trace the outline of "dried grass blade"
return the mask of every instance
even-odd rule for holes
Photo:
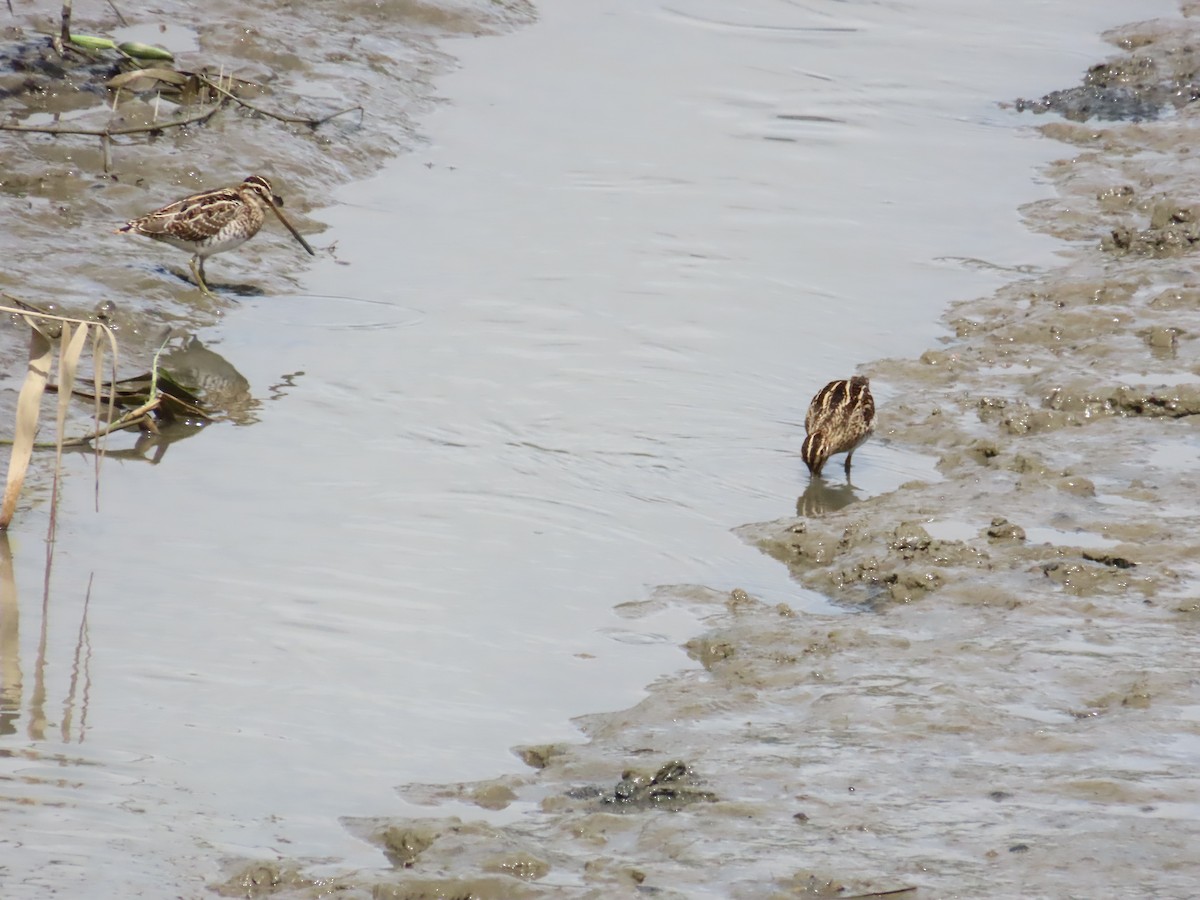
[[[73,330],[70,323],[63,323],[61,336],[57,385],[58,389],[57,422],[55,445],[56,453],[47,541],[53,543],[57,522],[57,509],[62,473],[62,455],[66,421],[80,357],[90,329],[87,324],[80,324]]]
[[[90,330],[88,324],[81,324],[73,330],[70,324],[64,323],[61,341],[57,387],[59,396],[57,424],[59,435],[63,434],[67,415],[78,368],[78,364]]]
[[[27,375],[18,397],[14,437],[7,475],[3,502],[0,506],[0,529],[7,529],[13,516],[31,456],[37,430],[41,398],[47,382],[52,358],[52,348],[50,342],[40,330],[31,326],[29,357]]]
[[[103,372],[105,356],[105,344],[103,339],[107,330],[98,328],[93,331],[92,345],[93,373],[93,391],[94,405],[93,414],[96,432],[100,432],[101,410],[101,392],[103,385]],[[99,511],[100,466],[106,451],[106,441],[102,439],[96,443],[94,458],[94,500],[96,511]],[[110,426],[115,412],[115,391],[109,391],[106,425]]]

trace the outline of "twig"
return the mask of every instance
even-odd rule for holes
[[[108,4],[115,15],[119,23],[123,27],[127,27],[127,23],[126,21],[113,0],[108,0]]]
[[[360,126],[362,125],[365,114],[365,110],[363,106],[357,105],[330,114],[326,116],[312,121],[311,125],[314,129],[334,118],[356,111],[360,112]]]
[[[360,112],[360,123],[365,111],[361,105],[347,108],[321,118],[316,118],[275,113],[244,100],[202,75],[196,75],[200,82],[244,107],[258,113],[280,121],[288,123],[305,124],[313,128],[318,127],[334,118],[356,111]]]
[[[131,126],[123,128],[85,129],[81,128],[32,126],[28,125],[0,123],[0,130],[50,134],[70,134],[103,137],[108,137],[160,131],[172,127],[178,127],[206,120],[221,109],[222,103],[216,103],[211,106],[177,120],[157,123],[149,125]]]
[[[97,439],[119,430],[142,424],[143,420],[152,424],[149,414],[159,406],[159,399],[156,397],[145,404],[124,414],[117,419],[95,430],[92,434],[64,440],[61,446],[68,447],[85,446],[91,444]],[[34,445],[37,449],[52,449],[56,447],[55,442],[41,442]]]

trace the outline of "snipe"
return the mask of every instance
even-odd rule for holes
[[[316,253],[280,211],[283,200],[274,194],[271,184],[264,176],[252,175],[236,186],[196,194],[177,201],[129,222],[117,229],[118,233],[136,233],[171,245],[192,252],[191,271],[202,291],[211,294],[204,279],[204,262],[207,257],[238,247],[258,233],[265,221],[265,209],[270,208],[310,256]]]
[[[875,406],[867,377],[855,376],[847,380],[832,381],[817,393],[810,404],[806,418],[806,436],[800,454],[813,475],[819,477],[826,460],[835,454],[846,452],[845,471],[848,478],[853,452],[872,434],[875,418]]]

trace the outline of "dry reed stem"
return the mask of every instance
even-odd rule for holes
[[[64,0],[61,9],[61,31],[60,38],[63,45],[70,43],[70,24],[72,12],[72,0]]]
[[[0,530],[7,529],[12,519],[32,454],[34,439],[37,431],[41,397],[48,379],[52,356],[51,342],[36,328],[31,328],[29,359],[26,378],[22,385],[18,398],[14,438],[6,479],[5,491],[0,511]]]
[[[118,353],[115,337],[107,325],[43,312],[9,295],[0,295],[14,302],[16,306],[0,306],[0,311],[21,315],[30,326],[31,334],[27,375],[18,397],[13,443],[6,479],[3,501],[0,505],[0,530],[7,529],[12,520],[35,444],[41,401],[47,385],[53,354],[51,340],[40,326],[44,322],[57,322],[61,324],[60,339],[58,425],[55,446],[57,451],[49,537],[53,538],[66,413],[83,347],[90,332],[95,334],[93,346],[102,345],[100,336],[104,335],[112,352],[112,374],[115,381]],[[110,424],[115,410],[115,398],[109,395],[108,420]],[[103,354],[93,361],[97,367],[103,360]]]
[[[63,439],[68,411],[79,362],[90,328],[90,324],[81,324],[72,331],[71,323],[64,323],[60,343],[58,377],[57,432],[56,453],[52,492],[50,521],[48,539],[52,542],[55,535],[57,519],[56,514],[60,492]]]

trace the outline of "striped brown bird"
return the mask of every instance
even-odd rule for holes
[[[273,191],[271,184],[264,176],[252,175],[236,186],[196,194],[177,201],[129,222],[117,229],[118,233],[136,233],[194,253],[189,265],[199,287],[206,294],[211,294],[204,279],[204,262],[207,257],[238,247],[258,233],[265,221],[265,210],[269,208],[310,255],[316,255],[311,247],[280,211],[283,201]]]
[[[830,382],[816,394],[811,403],[806,416],[806,436],[800,453],[813,476],[819,477],[826,461],[833,455],[846,452],[845,471],[848,478],[853,452],[872,434],[875,418],[875,407],[867,377],[855,376],[849,379]]]

